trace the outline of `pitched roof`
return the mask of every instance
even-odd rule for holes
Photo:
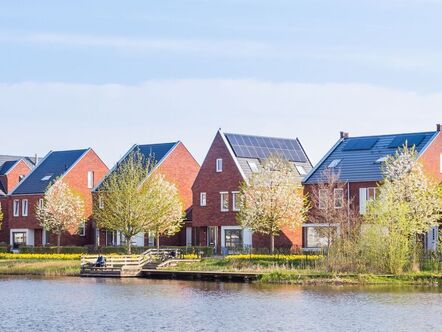
[[[324,157],[306,178],[303,184],[309,184],[320,183],[325,170],[333,168],[339,175],[341,181],[347,182],[380,181],[383,179],[382,170],[382,158],[395,153],[399,147],[403,146],[406,141],[408,146],[415,146],[416,150],[418,154],[422,153],[428,145],[439,132],[428,132],[367,136],[359,137],[347,137],[341,138],[329,152]]]
[[[132,152],[140,152],[144,157],[146,161],[150,159],[157,167],[162,161],[180,142],[178,141],[176,142],[165,143],[149,144],[144,144],[140,145],[136,144],[131,147],[126,153],[114,166],[102,180],[97,185],[93,190],[94,192],[98,190],[101,186],[107,177],[117,169],[118,165],[127,160]]]
[[[18,161],[23,160],[25,161],[27,165],[31,168],[35,166],[35,157],[18,156],[8,155],[0,155],[0,175],[5,175]]]
[[[51,151],[34,169],[12,192],[13,195],[18,194],[27,194],[44,193],[46,189],[52,181],[59,177],[64,175],[89,149],[82,149],[78,150],[58,151]]]
[[[246,135],[241,134],[225,133],[224,135],[233,153],[240,170],[246,178],[250,177],[253,172],[260,168],[262,161],[272,155],[278,155],[293,163],[297,170],[299,175],[300,182],[304,177],[313,167],[298,138],[293,139]]]

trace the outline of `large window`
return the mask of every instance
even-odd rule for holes
[[[27,199],[23,199],[22,202],[22,216],[28,216],[28,201]]]
[[[242,230],[238,229],[227,229],[223,232],[225,232],[225,244],[226,248],[233,249],[239,248],[242,247],[243,242],[242,237]]]
[[[78,235],[83,236],[87,235],[86,234],[86,226],[84,222],[82,222],[79,227],[78,231]]]
[[[377,189],[378,188],[372,187],[368,188],[367,187],[367,191],[366,195],[367,201],[371,201],[376,199]]]
[[[221,211],[224,212],[229,211],[229,193],[227,192],[221,192],[220,195]]]
[[[94,185],[94,172],[92,171],[88,171],[87,176],[87,185],[89,189],[92,189]]]
[[[13,246],[16,247],[20,245],[26,245],[27,241],[26,232],[14,232],[12,233],[13,241]]]
[[[332,238],[332,233],[329,233],[329,231],[328,226],[310,226],[308,227],[304,227],[305,237],[305,247],[308,248],[319,248],[326,247],[330,238]],[[334,232],[336,228],[334,228],[330,231]]]
[[[334,207],[337,209],[339,209],[343,207],[344,203],[344,190],[342,189],[334,189]]]
[[[204,207],[205,206],[207,205],[207,196],[206,192],[201,192],[200,195],[200,206]]]
[[[14,217],[18,217],[20,214],[20,201],[17,199],[13,201],[13,215]]]
[[[99,209],[103,209],[104,207],[104,200],[102,196],[99,196],[98,199],[98,205]]]
[[[240,192],[232,192],[232,205],[233,211],[238,211],[240,210],[239,193]]]

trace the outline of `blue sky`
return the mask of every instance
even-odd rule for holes
[[[226,131],[275,136],[299,137],[313,161],[317,161],[337,139],[339,130],[346,130],[355,135],[409,131],[432,130],[442,119],[442,19],[442,0],[326,1],[194,0],[156,1],[0,1],[0,106],[3,140],[0,153],[19,154],[44,154],[50,150],[93,146],[110,167],[132,144],[182,140],[201,162],[217,129],[221,127]]]

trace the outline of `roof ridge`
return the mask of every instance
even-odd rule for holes
[[[425,132],[413,132],[403,133],[399,133],[393,134],[395,133],[389,134],[372,135],[356,136],[351,136],[344,138],[344,141],[349,139],[358,138],[365,138],[384,137],[390,136],[409,135],[413,135],[426,134],[424,135],[433,134],[437,132],[438,131],[429,131]]]
[[[252,137],[267,138],[276,139],[293,140],[298,140],[298,137],[293,138],[279,137],[270,136],[256,135],[247,134],[229,133],[224,133],[224,135],[231,135],[248,136]]]

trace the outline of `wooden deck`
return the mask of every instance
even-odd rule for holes
[[[235,272],[213,271],[183,271],[161,270],[142,269],[139,277],[144,278],[172,279],[201,280],[206,280],[237,281],[248,282],[253,281],[258,279],[261,274],[252,272]]]

